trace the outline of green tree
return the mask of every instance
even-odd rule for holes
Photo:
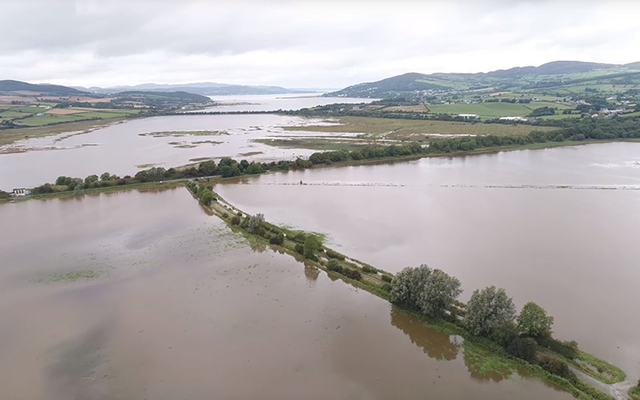
[[[90,184],[98,181],[98,179],[99,179],[97,175],[90,175],[86,177],[84,181],[86,184]]]
[[[253,162],[243,171],[247,174],[259,174],[263,171],[262,170],[261,164]]]
[[[107,181],[111,179],[111,174],[107,172],[105,172],[100,176],[100,180],[103,181]]]
[[[321,246],[320,240],[314,235],[310,234],[306,236],[304,244],[304,257],[310,259],[315,260],[316,258],[315,254]]]
[[[516,311],[512,300],[502,288],[498,289],[494,286],[490,286],[480,291],[476,289],[467,305],[467,313],[465,319],[465,325],[470,332],[475,335],[483,335],[487,336],[491,334],[500,327],[512,322],[515,318]]]
[[[199,196],[200,200],[204,205],[209,206],[210,206],[213,200],[214,196],[213,192],[208,189],[204,189]]]
[[[546,312],[543,308],[532,302],[528,302],[523,308],[517,319],[518,326],[521,331],[526,334],[533,337],[544,336],[549,336],[551,333],[551,329],[554,319],[552,316],[548,316]]]
[[[264,215],[262,214],[257,214],[255,215],[250,217],[248,224],[248,231],[252,233],[256,233],[261,225],[264,221]]]
[[[215,161],[211,160],[209,160],[199,164],[198,171],[202,176],[209,176],[214,175],[218,172],[218,168],[216,165]]]
[[[425,265],[421,265],[420,267],[414,268],[409,267],[402,270],[393,281],[391,295],[391,301],[413,309],[417,309],[426,315],[435,318],[440,318],[446,315],[446,311],[452,306],[456,298],[462,293],[459,280],[438,269],[432,269]]]

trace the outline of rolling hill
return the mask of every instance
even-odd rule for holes
[[[622,81],[628,82],[640,79],[640,62],[621,65],[573,61],[556,61],[537,66],[518,67],[482,73],[444,73],[424,74],[412,72],[388,78],[375,82],[360,83],[337,91],[325,94],[325,96],[378,98],[397,98],[414,99],[439,93],[487,89],[496,91],[521,89],[530,90],[541,88],[552,88],[572,85],[596,83],[601,84],[615,84]]]
[[[65,86],[45,84],[34,84],[13,80],[0,80],[0,92],[30,92],[40,94],[46,94],[66,96],[69,95],[86,95],[87,93],[77,89]]]

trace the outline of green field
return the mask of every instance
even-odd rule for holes
[[[379,139],[384,138],[403,140],[414,140],[428,134],[457,135],[525,135],[534,130],[551,130],[557,128],[547,127],[536,127],[525,125],[470,123],[452,121],[396,119],[365,117],[339,117],[327,121],[330,122],[337,122],[341,125],[330,125],[290,126],[282,128],[291,131],[302,131],[348,133],[359,133],[366,134],[365,138]]]
[[[490,119],[509,116],[527,116],[535,109],[543,107],[547,107],[558,108],[558,110],[571,109],[572,107],[566,104],[561,104],[553,102],[549,102],[539,101],[541,102],[521,103],[491,102],[472,104],[439,104],[427,105],[430,112],[456,115],[461,114],[476,114],[486,119]]]
[[[39,116],[34,116],[27,118],[18,121],[20,125],[30,127],[37,126],[41,126],[60,123],[96,119],[101,119],[122,118],[130,115],[139,113],[139,110],[121,110],[115,111],[108,110],[104,111],[91,111],[74,114],[68,114],[64,115],[60,114],[47,114]]]

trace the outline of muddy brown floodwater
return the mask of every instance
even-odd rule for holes
[[[73,198],[33,201],[0,205],[0,388],[3,399],[19,400],[246,399],[569,399],[573,397],[534,378],[479,374],[466,365],[462,341],[427,328],[414,319],[392,308],[387,302],[342,282],[329,279],[325,273],[267,249],[251,248],[244,239],[233,234],[220,220],[206,214],[184,188],[159,191],[130,191]]]
[[[273,174],[240,179],[238,184],[217,185],[215,189],[228,201],[249,213],[262,212],[268,220],[328,234],[339,251],[392,272],[423,263],[442,269],[460,279],[464,288],[463,300],[467,300],[474,290],[493,285],[505,288],[519,308],[529,301],[537,302],[555,317],[554,334],[562,340],[576,340],[582,348],[618,365],[633,379],[640,377],[640,315],[630,311],[640,303],[640,143],[612,143],[452,158],[436,158],[386,165],[331,168]]]

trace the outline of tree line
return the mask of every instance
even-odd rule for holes
[[[430,318],[447,320],[465,329],[472,335],[487,338],[503,347],[508,354],[539,365],[548,372],[572,380],[578,380],[565,362],[553,357],[539,355],[539,347],[552,342],[569,350],[565,352],[571,359],[576,357],[577,346],[575,342],[566,344],[555,340],[551,337],[554,318],[538,305],[532,302],[527,303],[518,315],[512,299],[504,289],[493,286],[474,291],[467,305],[456,300],[462,292],[460,281],[440,270],[423,265],[416,268],[408,267],[399,272],[391,283],[391,302]]]

